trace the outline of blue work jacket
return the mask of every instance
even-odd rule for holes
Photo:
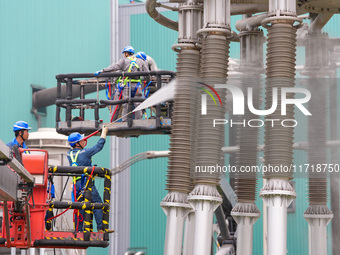
[[[79,153],[76,161],[77,161],[78,166],[92,166],[92,159],[91,161],[92,156],[101,151],[106,141],[104,138],[100,138],[96,145],[90,148],[86,148],[82,149],[78,148],[72,148],[68,151],[67,156],[71,167],[72,165],[72,161],[70,155],[71,151],[73,151],[73,157],[75,157],[78,151],[80,151]]]

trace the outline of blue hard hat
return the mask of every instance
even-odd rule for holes
[[[84,134],[81,134],[77,132],[73,132],[75,133],[71,133],[68,137],[68,141],[71,147],[72,146],[73,146],[78,142],[82,140],[83,140],[84,136]]]
[[[127,52],[134,54],[134,48],[131,46],[126,46],[123,51],[122,53]]]
[[[14,124],[13,129],[14,132],[20,130],[31,130],[31,126],[30,128],[27,123],[24,121],[18,121]]]
[[[137,52],[136,57],[141,59],[145,61],[147,60],[147,56],[144,52],[140,51],[141,52]]]

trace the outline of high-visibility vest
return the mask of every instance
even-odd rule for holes
[[[70,152],[70,158],[72,162],[72,165],[70,166],[78,166],[77,159],[80,152],[80,150],[78,150],[74,158],[73,155],[73,151]],[[76,176],[78,177],[74,177],[74,181],[76,181],[82,178],[80,177],[82,176]]]
[[[128,70],[128,72],[131,72],[133,67],[136,67],[138,71],[139,67],[139,66],[136,61],[136,57],[132,56],[133,57],[128,57],[129,61],[130,59],[130,64]],[[123,81],[122,77],[118,77],[120,78],[117,81],[117,83],[122,83],[121,86],[125,86],[128,81],[131,82],[135,82],[137,83],[142,81],[140,79],[136,80],[138,79],[133,79],[125,78]]]

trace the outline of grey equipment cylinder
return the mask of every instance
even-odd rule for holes
[[[252,246],[253,240],[253,226],[260,216],[260,212],[255,203],[255,198],[257,182],[256,172],[243,172],[243,169],[250,169],[254,166],[257,166],[257,157],[258,135],[259,127],[248,125],[252,119],[259,118],[246,107],[243,116],[240,116],[238,122],[246,121],[247,125],[243,126],[238,126],[237,131],[237,143],[239,147],[236,157],[237,171],[235,175],[235,192],[237,196],[238,202],[232,210],[231,214],[238,224],[237,231],[237,255],[249,255],[253,254]],[[264,41],[263,32],[256,28],[247,28],[239,34],[241,50],[241,57],[240,70],[243,74],[241,87],[242,85],[243,94],[247,97],[252,96],[253,106],[258,110],[260,105],[261,73],[264,73],[263,66],[263,45]],[[249,87],[253,90],[253,94],[246,93]]]
[[[220,97],[222,102],[222,107],[220,104],[216,105],[211,97],[207,97],[207,115],[199,115],[197,130],[197,159],[196,165],[202,167],[216,166],[216,164],[223,165],[223,157],[221,149],[224,145],[224,125],[219,125],[213,128],[212,125],[214,119],[224,119],[226,99],[226,90],[215,88]],[[201,77],[204,83],[213,86],[216,84],[225,84],[226,82],[228,66],[229,46],[229,42],[226,40],[226,36],[220,35],[208,35],[203,38],[203,42],[201,62]],[[193,176],[196,184],[209,184],[218,185],[220,178],[220,172],[211,173],[207,172],[194,172]]]
[[[252,88],[253,94],[252,102],[254,107],[258,110],[260,103],[261,73],[263,73],[263,45],[264,41],[263,32],[258,29],[250,29],[246,31],[242,31],[239,35],[240,39],[241,53],[240,71],[243,72],[242,79],[242,88],[244,95],[250,96],[246,93],[248,88]],[[237,143],[239,147],[239,150],[236,157],[237,169],[240,170],[240,167],[245,168],[250,168],[253,166],[257,166],[258,160],[257,150],[258,142],[258,133],[259,129],[254,126],[246,125],[238,127],[237,132]],[[257,183],[257,179],[256,172],[244,172],[238,171],[235,175],[235,192],[239,202],[255,202],[255,195]],[[249,120],[256,119],[259,117],[248,110],[245,106],[245,113],[238,122],[245,120],[247,124]]]
[[[265,128],[265,161],[266,165],[275,166],[290,166],[293,161],[293,145],[294,127],[285,127],[280,124],[273,126],[267,123],[271,123],[271,119],[277,120],[276,123],[281,123],[286,119],[294,119],[294,105],[287,105],[287,111],[286,115],[281,115],[281,100],[278,100],[281,96],[281,89],[287,87],[294,87],[295,67],[296,29],[289,23],[273,23],[268,29],[267,63],[266,109],[270,109],[273,104],[273,95],[274,87],[277,88],[277,108],[272,114],[266,116],[267,124]],[[264,174],[265,178],[275,177],[292,179],[292,173],[277,172],[277,173],[269,171]]]

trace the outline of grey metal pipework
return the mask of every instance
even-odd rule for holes
[[[155,71],[159,70],[157,65],[155,61],[151,56],[147,55],[147,61],[150,71]]]
[[[320,13],[311,23],[309,27],[309,31],[314,32],[320,32],[322,29],[326,24],[332,17],[335,14],[331,13]]]
[[[218,164],[221,165],[223,161],[223,155],[221,152],[224,142],[224,127],[219,127],[211,128],[213,119],[224,119],[226,99],[225,100],[226,93],[225,89],[216,89],[222,101],[222,106],[220,105],[216,106],[211,98],[207,98],[207,115],[199,115],[198,120],[200,124],[197,128],[197,137],[199,137],[197,145],[196,166],[209,166]],[[225,35],[208,35],[203,38],[203,42],[201,62],[201,77],[204,82],[212,86],[215,84],[225,84],[227,76],[229,45]],[[195,173],[192,174],[197,184],[208,184],[217,185],[220,179],[220,174],[218,173],[212,174],[199,172]]]
[[[326,107],[324,103],[327,101],[326,96],[326,86],[319,81],[314,77],[308,82],[309,84],[308,88],[312,95],[318,95],[310,99],[309,104],[309,110],[313,115],[308,118],[309,121],[308,126],[308,139],[309,143],[308,150],[308,163],[311,165],[325,164],[327,162],[326,140],[327,120],[327,112]],[[309,187],[309,204],[327,205],[328,194],[327,187],[327,175],[324,173],[309,173],[308,185]]]
[[[249,28],[247,31],[243,31],[239,34],[241,53],[240,72],[243,72],[242,79],[242,90],[246,92],[249,87],[253,88],[253,103],[255,108],[258,109],[260,105],[260,98],[259,98],[261,87],[260,88],[261,80],[261,73],[263,73],[263,47],[264,39],[262,30]],[[237,129],[237,143],[239,147],[236,157],[236,162],[238,169],[242,166],[252,166],[257,165],[258,129],[259,128],[246,126]],[[235,192],[238,198],[239,203],[245,202],[246,203],[255,202],[255,197],[257,182],[256,174],[237,172],[235,176]],[[247,109],[246,108],[244,116],[240,116],[241,119],[248,120],[258,117]],[[242,212],[246,212],[243,209]]]
[[[230,23],[230,1],[213,0],[211,1],[204,1],[204,27],[197,32],[202,38],[201,63],[201,78],[203,82],[212,86],[215,84],[225,84],[228,70],[229,44],[227,37],[231,34]],[[220,174],[210,174],[199,172],[194,172],[192,176],[196,186],[188,196],[188,200],[195,210],[195,215],[196,219],[195,226],[193,254],[198,255],[209,254],[211,251],[211,241],[213,217],[213,212],[222,201],[222,199],[216,187],[220,180]],[[196,166],[209,166],[223,163],[223,156],[221,149],[224,143],[224,127],[211,128],[213,119],[219,119],[223,118],[225,113],[226,93],[226,89],[216,89],[222,101],[222,105],[216,106],[211,98],[207,98],[207,115],[202,115],[198,114],[197,125],[196,162]]]
[[[190,131],[191,129],[191,115],[190,111],[193,103],[190,99],[192,94],[193,82],[199,75],[199,50],[183,50],[178,54],[177,65],[177,81],[181,89],[176,93],[174,101],[175,102],[173,111],[172,130],[172,134],[170,137],[170,148],[168,169],[167,188],[170,192],[182,192],[187,194],[190,192],[191,184],[190,170],[191,166],[190,162],[191,160],[191,140],[193,136]]]
[[[196,1],[190,0],[186,2],[179,5],[178,17],[179,21],[178,20],[179,27],[178,32],[178,43],[199,43],[200,41],[197,35],[197,30],[201,28],[203,23],[203,15],[202,17],[203,9],[203,4]]]
[[[263,21],[263,25],[268,29],[267,50],[267,67],[266,71],[267,75],[266,94],[266,109],[269,109],[273,103],[273,88],[294,87],[295,79],[296,33],[296,27],[293,27],[294,21],[301,21],[296,18],[295,7],[295,1],[270,1],[269,10],[271,17]],[[289,127],[275,126],[275,129],[266,124],[265,131],[265,162],[269,165],[291,165],[293,161],[293,145],[294,127]],[[265,118],[270,119],[277,119],[282,121],[284,119],[294,119],[294,107],[291,105],[287,107],[287,114],[284,116],[281,115],[281,102],[278,102],[278,106],[276,111]],[[282,178],[291,178],[293,173],[277,173],[269,172],[264,175],[265,178],[277,177]],[[283,14],[292,16],[281,16]]]
[[[32,107],[33,109],[37,109],[45,107],[52,105],[54,105],[57,98],[57,87],[52,87],[54,88],[46,89],[33,93],[32,98]],[[73,84],[72,87],[72,98],[76,98],[80,96],[80,85]],[[88,94],[97,91],[97,90],[96,86],[86,86],[85,89],[84,94]],[[61,86],[61,98],[66,98],[67,93],[66,92],[66,85],[62,85],[64,86]],[[99,90],[105,89],[105,87],[100,85]]]
[[[268,11],[268,3],[255,3],[257,4],[251,3],[232,3],[231,6],[230,11],[231,15],[248,14],[259,13]]]
[[[332,249],[333,255],[340,254],[340,247],[337,243],[337,240],[340,240],[340,232],[337,230],[340,229],[340,214],[339,212],[340,208],[339,204],[340,200],[340,187],[338,178],[330,178],[330,187],[331,199],[332,211],[335,216],[332,220],[331,224],[332,226],[332,236],[333,244]],[[329,111],[330,125],[330,134],[329,138],[334,141],[338,139],[338,126],[335,124],[338,123],[338,116],[337,118],[338,110],[334,107],[330,107]],[[330,58],[330,64],[332,67],[333,71],[330,76],[331,80],[330,91],[337,91],[336,66],[336,61],[337,57],[335,53],[336,53],[336,49],[333,48],[332,56]],[[339,161],[338,152],[338,147],[334,147],[330,149],[331,155],[330,162],[336,165]],[[338,105],[338,99],[336,93],[330,93],[329,105]]]
[[[273,88],[281,89],[288,87],[294,87],[295,83],[296,32],[298,27],[293,24],[298,21],[301,25],[302,20],[296,17],[296,0],[269,0],[269,18],[262,21],[262,26],[267,28],[268,34],[267,40],[266,97],[266,109],[270,109],[273,103]],[[268,212],[267,217],[268,243],[267,241],[268,254],[285,254],[287,249],[287,208],[296,196],[295,191],[289,182],[292,177],[292,172],[285,173],[281,172],[275,173],[271,171],[264,174],[264,178],[269,179],[260,191],[260,195],[266,203]],[[294,127],[284,127],[277,125],[273,127],[265,125],[265,147],[264,156],[266,165],[277,166],[290,166],[293,162],[293,149]],[[294,119],[294,107],[291,105],[286,108],[286,115],[281,115],[281,100],[278,100],[277,109],[271,114],[266,116],[266,120],[273,119],[280,121],[284,119]]]
[[[178,52],[177,63],[177,83],[180,88],[175,95],[172,122],[172,133],[170,137],[169,159],[167,175],[167,187],[168,193],[160,204],[167,216],[167,223],[164,250],[164,255],[175,255],[180,254],[182,249],[184,221],[187,215],[192,209],[187,200],[188,193],[192,190],[193,186],[190,174],[190,170],[193,164],[193,159],[192,155],[195,142],[196,105],[197,103],[195,96],[197,92],[195,80],[199,77],[200,63],[200,53],[198,47],[199,39],[196,33],[198,29],[202,27],[202,17],[203,7],[196,1],[190,0],[180,5],[179,10],[179,35],[178,44],[173,45],[173,49]]]
[[[327,34],[320,31],[310,32],[306,35],[304,40],[305,50],[305,69],[300,73],[303,75],[309,76],[313,82],[315,79],[312,78],[320,78],[325,77],[331,74],[328,53],[329,49],[328,40],[329,39]]]
[[[180,88],[175,95],[172,122],[172,133],[170,137],[170,148],[167,179],[167,189],[169,192],[160,204],[167,216],[167,223],[164,250],[164,255],[175,255],[180,254],[182,249],[184,221],[187,214],[191,211],[191,207],[188,203],[187,198],[188,194],[193,187],[190,172],[193,162],[192,152],[194,142],[194,138],[196,109],[196,97],[192,96],[197,94],[195,81],[199,75],[200,53],[196,46],[199,41],[195,31],[202,26],[202,17],[199,23],[197,19],[202,16],[202,6],[195,1],[190,1],[180,5],[179,12],[179,35],[178,44],[173,45],[173,49],[178,52],[177,63],[177,83]]]
[[[282,14],[285,15],[296,16],[296,0],[269,0],[269,13],[272,17],[272,15],[277,16],[278,12],[281,16]]]
[[[327,139],[326,135],[327,125],[327,113],[326,106],[323,102],[327,101],[326,95],[327,87],[324,83],[324,79],[321,79],[331,74],[328,55],[328,36],[325,34],[321,34],[320,32],[321,31],[307,34],[305,38],[306,61],[305,70],[300,74],[308,75],[309,77],[308,87],[312,95],[319,95],[316,97],[312,97],[309,103],[309,111],[313,114],[308,119],[308,152],[309,164],[322,164],[327,162],[327,152],[326,147]],[[327,189],[327,177],[322,173],[310,173],[309,184],[309,200],[310,204],[327,205],[328,192]]]
[[[166,17],[159,13],[156,9],[157,5],[156,0],[147,0],[145,3],[146,10],[150,17],[152,17],[155,21],[164,26],[173,30],[178,31],[178,22],[172,20]]]
[[[195,131],[196,99],[193,95],[197,94],[196,84],[193,82],[199,77],[200,63],[200,53],[197,44],[200,41],[197,35],[197,30],[203,26],[203,6],[196,1],[190,0],[180,5],[179,10],[179,36],[178,43],[173,46],[178,52],[177,65],[177,81],[181,89],[177,91],[174,99],[174,103],[172,126],[172,134],[170,137],[170,148],[167,187],[169,193],[174,192],[182,192],[187,194],[191,191],[192,187],[190,176],[190,171],[192,160],[192,150],[195,137],[193,133]],[[167,201],[166,197],[163,201]]]
[[[322,25],[314,25],[311,33],[307,34],[305,39],[306,59],[306,69],[303,73],[309,76],[308,87],[312,95],[318,95],[309,101],[309,110],[313,115],[309,116],[308,131],[308,163],[311,165],[323,164],[327,162],[327,152],[326,148],[327,136],[326,132],[327,128],[327,109],[324,103],[327,99],[328,84],[324,82],[325,78],[332,73],[329,66],[328,41],[328,35],[320,33]],[[327,254],[327,240],[326,227],[333,216],[327,205],[328,195],[327,182],[327,175],[313,171],[313,173],[309,172],[308,186],[309,206],[305,212],[304,216],[309,224],[310,248],[310,254]],[[318,24],[320,24],[329,19],[332,15],[326,15],[326,18],[320,18]],[[316,22],[319,15],[312,23]]]
[[[158,8],[157,0],[148,0],[145,2],[146,10],[151,18],[152,17],[156,22],[157,22],[162,25],[171,29],[177,31],[179,30],[178,25],[181,24],[181,21],[177,22],[170,19],[159,13],[156,9],[157,6]],[[266,3],[257,4],[241,3],[233,4],[231,4],[230,9],[231,16],[232,15],[236,15],[249,13],[249,14],[268,11],[268,4]],[[175,2],[177,1],[172,1]],[[183,1],[178,1],[181,2]]]
[[[201,77],[204,82],[212,86],[215,84],[225,84],[227,79],[229,50],[229,42],[226,37],[231,34],[230,23],[230,1],[217,1],[204,1],[204,27],[198,31],[198,34],[203,37],[202,41],[201,60]],[[197,144],[196,164],[199,166],[207,166],[217,164],[221,164],[223,159],[223,155],[220,148],[222,148],[224,143],[224,127],[218,127],[211,129],[212,119],[224,119],[226,99],[226,89],[216,89],[222,101],[222,106],[215,106],[214,101],[207,97],[207,115],[199,115],[198,120],[199,124],[197,130],[197,137],[199,137]],[[218,185],[220,178],[220,174],[193,173],[194,180],[197,185],[201,184]],[[195,194],[195,188],[191,194]]]
[[[243,173],[239,170],[235,175],[235,192],[239,202],[233,208],[231,214],[238,224],[237,233],[237,255],[252,255],[253,230],[253,226],[261,214],[255,203],[256,197],[257,178],[256,173]],[[241,52],[241,59],[239,71],[243,72],[242,79],[242,89],[245,93],[250,86],[253,90],[253,105],[257,110],[260,104],[261,76],[263,72],[263,47],[264,39],[262,30],[248,26],[245,26],[239,35]],[[236,157],[236,164],[237,168],[252,166],[257,165],[257,160],[258,156],[257,152],[258,142],[258,128],[246,126],[237,129],[237,143],[239,147]],[[247,121],[257,117],[247,109],[243,116],[238,117]],[[268,15],[263,16],[268,18]]]
[[[222,238],[226,240],[229,239],[230,239],[230,234],[228,230],[228,228],[222,206],[221,205],[216,209],[215,214],[215,216],[219,226]]]
[[[254,28],[261,26],[261,24],[264,19],[269,17],[269,14],[267,13],[263,13],[265,14],[261,14],[244,19],[240,20],[237,21],[235,25],[237,30],[239,31],[243,31],[247,29],[248,28]]]
[[[213,28],[215,29],[210,32],[216,31],[214,32],[223,32],[229,34],[230,34],[231,29],[230,28],[230,1],[227,1],[216,0],[212,1],[204,1],[204,28]],[[220,28],[222,29],[217,29]]]

